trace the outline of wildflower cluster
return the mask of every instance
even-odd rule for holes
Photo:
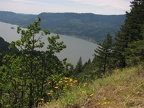
[[[60,79],[59,80],[54,78],[55,79],[53,79],[50,81],[48,81],[46,87],[47,85],[47,91],[45,97],[45,101],[48,102],[52,100],[53,99],[57,99],[64,93],[65,93],[66,90],[70,90],[72,88],[76,87],[78,85],[78,81],[71,78],[65,77]]]
[[[98,103],[98,105],[100,105],[105,106],[110,104],[110,100],[109,102],[105,97],[103,100],[103,101]]]
[[[92,93],[90,93],[85,90],[81,91],[81,94],[86,96],[90,98],[93,97],[94,94]]]
[[[59,80],[56,85],[57,86],[61,87],[59,88],[63,90],[64,90],[72,88],[76,86],[78,82],[78,81],[71,78],[65,77],[64,78]]]
[[[78,87],[81,88],[85,88],[84,89],[82,89],[81,94],[86,96],[90,98],[94,96],[94,94],[92,93],[93,92],[85,89],[86,88],[88,88],[88,83],[82,83],[81,85],[80,83]]]

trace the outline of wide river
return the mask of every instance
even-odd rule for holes
[[[60,40],[64,42],[67,47],[67,48],[60,52],[57,56],[58,56],[61,60],[65,58],[69,59],[67,61],[75,65],[76,65],[76,64],[80,57],[82,57],[83,64],[84,63],[90,59],[92,60],[94,56],[93,57],[94,53],[95,48],[96,50],[97,45],[91,42],[81,39],[69,36],[64,35],[60,35]],[[5,41],[9,42],[14,41],[20,39],[21,36],[18,34],[17,33],[17,25],[14,25],[6,23],[0,22],[0,37],[2,37],[6,40]],[[48,44],[47,40],[44,38],[41,40],[43,41],[47,44]],[[44,50],[47,48],[45,47],[42,49]],[[13,29],[11,28],[12,26],[13,28]],[[54,35],[56,34],[51,34]]]

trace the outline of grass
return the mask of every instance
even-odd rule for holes
[[[105,77],[101,79],[98,79],[87,85],[86,84],[75,88],[70,91],[66,92],[66,94],[58,99],[57,101],[52,101],[52,102],[45,105],[45,107],[43,106],[42,108],[144,108],[144,68],[142,65],[138,65],[140,66],[125,69],[121,70],[118,70],[118,69],[110,76]]]

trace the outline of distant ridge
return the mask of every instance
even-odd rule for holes
[[[0,21],[3,22],[4,22],[12,24],[21,25],[19,26],[24,26],[28,25],[28,24],[33,22],[33,17],[34,19],[37,15],[23,14],[14,13],[14,12],[0,11]]]
[[[20,26],[25,27],[31,23],[38,17],[42,18],[41,19],[41,24],[42,28],[47,29],[51,32],[59,34],[69,35],[74,36],[81,38],[87,39],[91,41],[99,41],[103,40],[107,33],[109,33],[113,35],[114,37],[115,32],[118,31],[121,26],[124,22],[125,18],[125,15],[103,15],[88,13],[40,13],[39,15],[25,14],[20,14],[12,12],[0,11],[0,21],[8,23],[15,24]]]

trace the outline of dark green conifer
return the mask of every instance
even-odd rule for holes
[[[124,25],[122,26],[121,27],[120,32],[119,30],[116,34],[116,36],[115,41],[116,39],[115,46],[115,54],[117,61],[117,63],[116,63],[118,67],[124,67],[128,65],[126,61],[127,61],[127,55],[128,57],[130,53],[127,52],[129,48],[130,45],[129,44],[133,43],[135,41],[143,40],[142,31],[142,27],[144,24],[144,7],[143,9],[144,5],[144,0],[135,0],[133,1],[132,1],[130,6],[131,8],[130,12],[126,12],[126,17]]]
[[[82,72],[83,70],[82,57],[80,57],[77,63],[74,71],[75,71],[75,74],[78,74]]]
[[[111,60],[113,49],[112,48],[113,46],[112,37],[108,32],[106,39],[102,42],[98,44],[98,47],[95,51],[95,56],[94,61],[97,67],[99,72],[101,73],[105,73],[107,70],[111,68]]]

